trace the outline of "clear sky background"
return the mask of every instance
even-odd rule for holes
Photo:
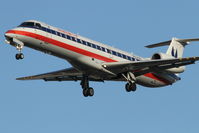
[[[153,53],[161,51],[165,52],[167,48],[148,49],[143,46],[168,40],[173,37],[184,38],[192,38],[199,37],[199,1],[195,0],[94,0],[36,0],[32,1],[24,0],[16,0],[11,1],[1,0],[0,9],[0,40],[1,44],[0,49],[0,106],[0,133],[56,133],[76,132],[99,133],[107,132],[118,133],[124,132],[147,133],[199,133],[199,86],[198,88],[199,63],[187,67],[187,71],[181,75],[182,79],[181,81],[171,86],[154,89],[138,86],[138,90],[134,93],[127,93],[124,88],[125,83],[112,82],[98,83],[91,83],[91,86],[95,88],[95,96],[87,98],[82,96],[82,89],[78,82],[54,82],[34,81],[15,81],[16,77],[38,74],[70,67],[70,64],[65,61],[49,55],[44,54],[28,48],[24,48],[25,59],[19,61],[15,60],[16,49],[4,43],[4,32],[9,29],[13,28],[26,20],[33,19],[45,22],[49,24],[87,37],[144,57],[150,57]],[[199,42],[186,47],[184,56],[199,56]]]

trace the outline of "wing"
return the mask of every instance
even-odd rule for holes
[[[82,80],[83,76],[83,73],[74,68],[67,68],[69,69],[65,69],[57,71],[47,73],[36,75],[24,77],[18,78],[15,80],[38,80],[42,79],[46,81],[77,81]],[[93,77],[88,77],[90,81],[94,81],[103,82],[103,80],[99,79],[91,78]]]
[[[16,79],[19,80],[35,80],[42,79],[46,81],[76,81],[81,79],[82,77],[82,72],[81,72],[74,68],[67,68],[69,69],[65,69],[57,71],[46,73],[37,75],[24,77],[18,78]]]
[[[104,68],[108,69],[108,70],[118,74],[118,73],[122,73],[130,71],[134,71],[135,75],[137,76],[150,72],[154,72],[155,69],[153,68],[157,68],[162,70],[166,70],[166,69],[178,67],[187,65],[192,64],[199,60],[199,57],[191,57],[189,58],[182,58],[168,59],[152,60],[148,60],[132,62],[133,61],[122,62],[104,63],[103,66]]]

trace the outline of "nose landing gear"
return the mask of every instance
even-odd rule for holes
[[[22,53],[21,52],[24,46],[24,43],[17,39],[13,38],[13,44],[14,42],[16,49],[20,52],[16,54],[15,57],[17,60],[22,59],[24,59],[24,54]]]

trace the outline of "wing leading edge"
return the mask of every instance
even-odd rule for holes
[[[75,81],[82,77],[82,73],[76,69],[74,68],[67,68],[69,69],[65,69],[57,71],[47,73],[31,76],[30,76],[25,77],[17,78],[17,80],[35,80],[42,79],[46,81],[63,81],[61,80]]]

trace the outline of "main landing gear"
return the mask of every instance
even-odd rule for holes
[[[125,88],[127,92],[129,92],[134,91],[132,92],[136,91],[137,88],[135,83],[128,82],[127,84],[126,82]]]
[[[126,86],[125,84],[125,88],[127,92],[131,92],[131,91],[135,92],[137,88],[136,85],[135,81],[136,83],[136,79],[133,73],[129,72],[127,73],[125,74],[127,75],[123,74],[122,73],[123,77],[127,80]]]
[[[94,94],[94,89],[91,87],[89,87],[89,83],[88,76],[83,76],[83,78],[81,82],[81,84],[83,91],[83,95],[86,97],[95,95]]]

